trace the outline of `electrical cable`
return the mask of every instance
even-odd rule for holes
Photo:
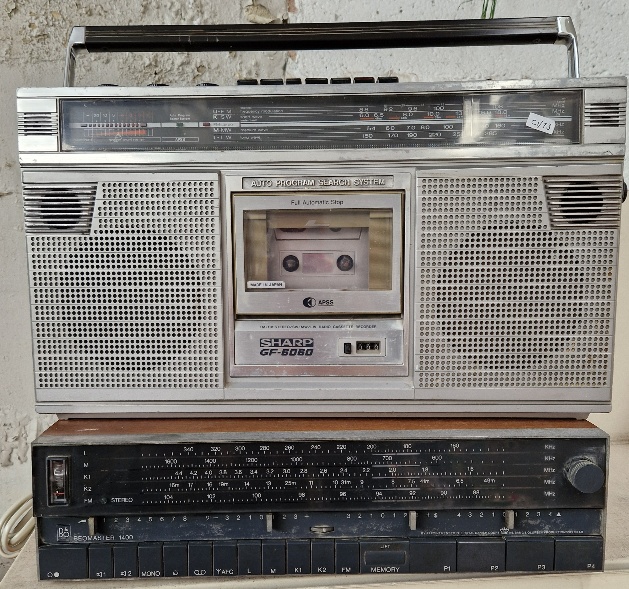
[[[4,513],[0,519],[0,556],[7,558],[15,558],[24,545],[35,526],[35,519],[32,514],[32,508],[33,504],[32,495],[29,495],[19,500],[14,504]]]

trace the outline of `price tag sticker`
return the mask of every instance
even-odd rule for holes
[[[555,121],[551,119],[538,114],[530,113],[526,122],[526,126],[537,130],[547,134],[553,134],[555,126]]]

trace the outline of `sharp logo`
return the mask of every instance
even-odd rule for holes
[[[314,351],[314,340],[311,338],[260,338],[260,354],[264,356],[278,355],[287,356],[311,356]]]

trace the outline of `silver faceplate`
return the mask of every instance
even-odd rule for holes
[[[24,89],[19,92],[20,146],[28,250],[37,408],[44,412],[99,415],[290,414],[461,414],[582,415],[610,409],[626,104],[625,79],[397,85],[377,92],[435,93],[582,89],[581,143],[402,149],[270,151],[60,151],[59,98],[186,96],[241,96],[364,93],[364,88],[129,88]],[[268,319],[236,313],[239,256],[236,193],[254,193],[260,198],[307,194],[309,188],[289,182],[301,178],[334,179],[317,192],[356,198],[355,180],[364,181],[370,195],[388,191],[400,195],[398,270],[402,303],[396,316],[379,315],[376,308],[365,317],[345,311],[339,316],[292,317],[289,308]],[[260,340],[269,329],[294,341],[325,333],[320,346],[326,353],[314,364],[293,359],[259,363]],[[381,342],[375,352],[348,361],[344,343]],[[251,179],[289,179],[283,186],[253,185]]]

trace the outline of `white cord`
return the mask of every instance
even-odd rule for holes
[[[32,515],[32,495],[29,495],[19,500],[6,511],[0,519],[0,555],[6,558],[15,558],[25,543],[35,526],[35,519]]]

